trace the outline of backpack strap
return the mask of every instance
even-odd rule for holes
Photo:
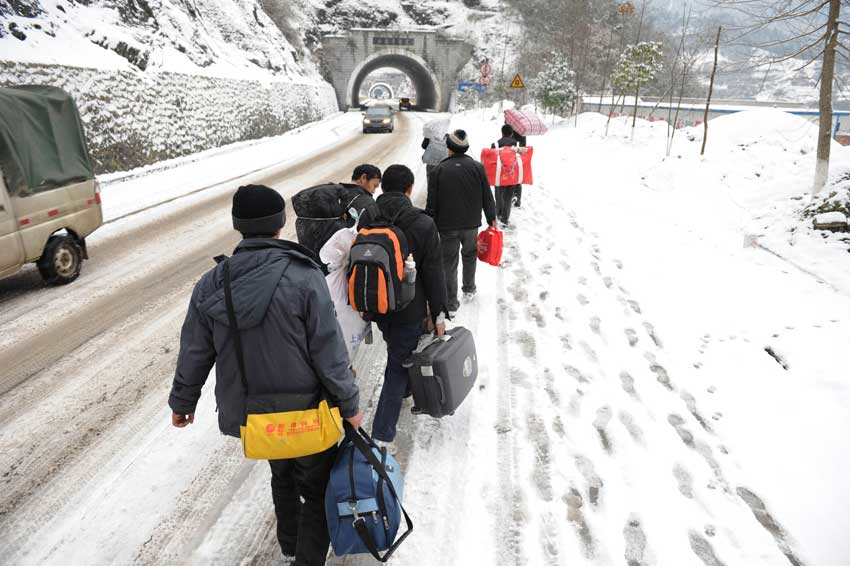
[[[392,496],[398,502],[408,529],[387,550],[382,557],[367,526],[365,517],[360,516],[355,518],[353,525],[357,531],[360,538],[374,558],[382,563],[386,563],[401,544],[410,534],[413,529],[413,524],[400,499],[391,480],[386,471],[385,466],[375,455],[372,449],[377,447],[367,433],[361,428],[355,431],[352,426],[346,421],[344,423],[346,434],[344,442],[349,441],[365,458],[378,475],[386,484]],[[384,459],[386,449],[382,448],[381,452]]]
[[[232,298],[231,279],[231,275],[229,262],[224,262],[223,270],[224,274],[224,288],[225,300],[230,328],[230,333],[234,341],[237,359],[238,369],[246,398],[248,394],[248,387],[245,368],[244,357],[241,341],[241,334],[239,330]]]

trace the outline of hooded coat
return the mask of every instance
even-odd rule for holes
[[[233,302],[242,342],[249,394],[291,393],[295,396],[313,395],[318,399],[323,388],[338,406],[343,417],[352,417],[358,412],[359,392],[349,367],[350,361],[323,274],[309,250],[291,242],[272,239],[250,239],[241,241],[229,261],[231,272]],[[219,264],[203,276],[194,288],[182,330],[177,366],[168,405],[178,414],[194,414],[204,384],[214,363],[216,368],[215,392],[220,429],[223,434],[239,437],[239,426],[244,423],[244,395],[224,297],[223,266]]]

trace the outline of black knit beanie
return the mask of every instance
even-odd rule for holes
[[[469,143],[467,134],[463,129],[458,129],[446,135],[446,144],[448,148],[455,153],[466,153],[469,148]]]
[[[285,199],[276,191],[266,186],[260,185],[247,185],[239,187],[234,195],[232,207],[233,228],[243,234],[258,235],[273,235],[285,225]]]

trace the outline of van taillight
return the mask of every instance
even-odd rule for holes
[[[101,204],[101,192],[99,183],[95,183],[95,203],[99,205]]]

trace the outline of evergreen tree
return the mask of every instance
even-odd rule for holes
[[[641,88],[654,79],[663,66],[662,59],[663,55],[661,42],[641,42],[635,45],[628,46],[622,54],[612,74],[611,80],[614,87],[622,93],[633,92],[635,97],[632,128],[635,126],[638,101]]]
[[[553,53],[547,65],[532,82],[532,92],[535,98],[545,110],[555,113],[560,112],[575,101],[577,94],[575,83],[575,74],[564,57]]]

